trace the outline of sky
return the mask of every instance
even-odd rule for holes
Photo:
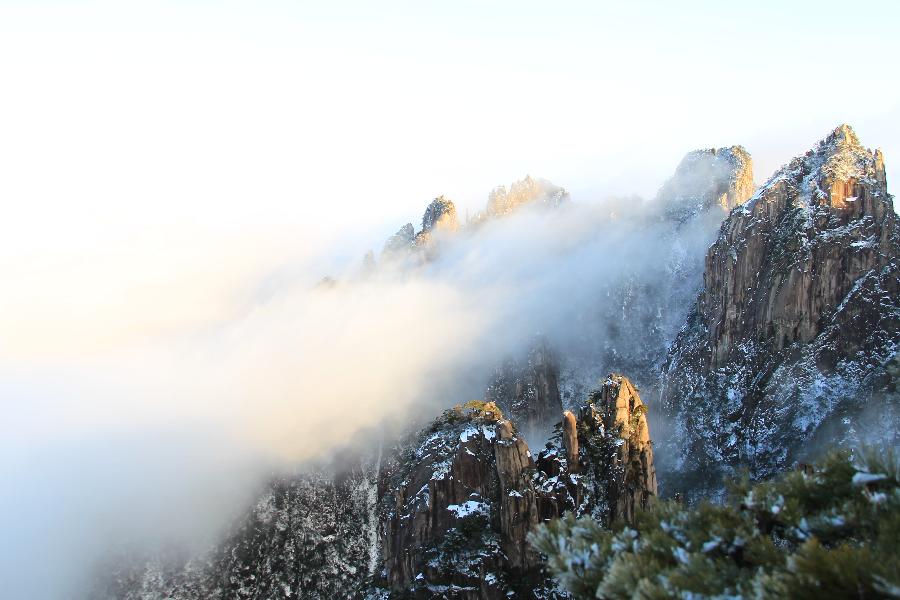
[[[66,565],[83,537],[97,537],[97,521],[112,532],[129,523],[159,524],[161,519],[134,517],[191,499],[225,497],[217,487],[253,469],[254,451],[219,439],[226,431],[196,426],[215,413],[234,426],[270,409],[250,439],[284,433],[290,448],[304,437],[282,427],[297,415],[296,397],[310,412],[347,398],[373,405],[342,425],[352,432],[401,388],[404,407],[422,392],[422,375],[438,359],[463,360],[491,317],[503,312],[509,290],[452,285],[452,279],[338,291],[326,301],[308,290],[321,276],[346,272],[406,221],[417,223],[431,198],[443,194],[455,201],[461,216],[483,208],[490,189],[530,174],[566,187],[577,204],[631,193],[651,197],[688,150],[742,144],[753,154],[758,183],[845,121],[854,126],[863,143],[885,152],[890,190],[900,174],[900,81],[894,75],[900,48],[897,2],[589,2],[199,2],[64,2],[0,0],[0,410],[0,506],[19,529],[0,550],[24,562],[1,561],[39,581],[46,542],[66,523],[74,528],[54,553]],[[498,259],[515,263],[525,242],[512,231]],[[62,492],[71,513],[48,515],[43,504]],[[566,241],[536,225],[531,242],[546,234],[548,248],[567,247]],[[382,361],[344,381],[346,363],[363,364],[374,356]],[[477,247],[456,262],[463,271],[484,258]],[[296,425],[312,437],[323,421],[311,418]],[[168,498],[153,505],[152,490],[165,490]],[[170,527],[197,520],[188,511]],[[593,263],[573,261],[573,274]],[[324,394],[320,380],[339,382]],[[166,433],[139,424],[155,420]],[[518,260],[526,275],[535,263]]]
[[[871,2],[853,9],[839,2],[563,2],[387,2],[61,2],[3,0],[0,4],[0,204],[0,263],[8,286],[0,305],[0,357],[81,356],[94,341],[105,347],[123,337],[205,323],[237,309],[245,299],[237,283],[264,267],[275,269],[319,254],[346,259],[374,246],[406,221],[417,222],[428,200],[442,193],[455,201],[463,215],[481,208],[490,189],[530,174],[564,185],[578,202],[616,194],[652,195],[688,149],[743,143],[753,155],[759,182],[843,121],[853,124],[864,143],[884,149],[891,182],[900,176],[900,81],[891,75],[900,45],[894,29],[900,10],[894,2]],[[158,290],[173,288],[183,295],[175,302]],[[62,303],[58,289],[70,289]]]

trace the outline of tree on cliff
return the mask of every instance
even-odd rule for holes
[[[620,523],[607,530],[590,518],[557,520],[544,527],[533,538],[534,545],[549,558],[549,566],[565,588],[580,598],[704,598],[715,597],[772,598],[900,598],[900,465],[893,453],[879,454],[867,449],[857,465],[847,453],[834,453],[815,466],[792,471],[779,480],[752,485],[745,479],[732,484],[730,501],[724,505],[701,504],[690,508],[674,502],[659,503],[638,515],[633,528]]]

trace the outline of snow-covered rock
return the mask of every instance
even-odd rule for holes
[[[677,488],[698,493],[737,466],[748,466],[753,476],[766,477],[814,453],[821,443],[854,443],[864,434],[896,436],[895,427],[885,431],[859,424],[876,412],[888,419],[897,412],[897,395],[880,393],[895,385],[889,369],[900,344],[900,228],[887,188],[882,153],[864,148],[850,127],[842,124],[810,151],[783,167],[744,204],[733,209],[707,255],[703,290],[670,352],[665,369],[663,402],[676,430],[667,450],[667,471],[680,473],[666,480]]]

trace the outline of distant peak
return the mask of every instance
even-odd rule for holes
[[[441,195],[433,200],[426,209],[422,219],[422,233],[428,233],[437,228],[443,228],[454,230],[458,228],[457,214],[455,206],[453,202]]]
[[[726,213],[749,198],[754,191],[752,158],[742,146],[734,145],[729,147],[699,149],[687,153],[677,167],[672,177],[664,183],[657,194],[657,198],[664,204],[666,212],[670,217],[682,222],[715,207],[719,208]]]
[[[490,193],[486,209],[487,215],[494,217],[510,214],[527,205],[531,205],[555,208],[569,201],[569,194],[565,189],[543,179],[537,179],[527,174],[524,179],[512,183],[508,189],[504,186],[499,186]]]
[[[846,143],[857,146],[860,145],[857,135],[849,124],[844,123],[836,127],[832,133],[826,138],[826,142],[831,141],[836,141],[840,143]]]

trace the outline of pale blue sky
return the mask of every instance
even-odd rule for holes
[[[866,144],[884,146],[890,166],[898,132],[900,88],[893,69],[898,56],[898,3],[776,2],[731,3],[715,2],[505,2],[401,3],[331,2],[4,2],[0,5],[2,45],[4,161],[37,177],[60,169],[77,171],[75,181],[48,188],[14,181],[4,196],[77,193],[90,186],[103,196],[104,161],[130,184],[152,171],[153,187],[133,194],[134,202],[203,213],[260,203],[282,213],[314,192],[344,204],[361,204],[360,218],[417,210],[426,198],[442,192],[477,207],[490,187],[532,172],[578,190],[652,192],[684,151],[700,146],[742,143],[756,156],[760,178],[844,120],[856,126]]]
[[[900,175],[900,108],[898,2],[843,2],[443,2],[52,2],[0,1],[0,203],[0,265],[23,291],[0,307],[17,318],[67,283],[92,292],[66,297],[67,307],[144,307],[146,287],[176,285],[187,294],[172,311],[180,316],[187,306],[213,306],[242,274],[285,257],[307,254],[323,239],[346,239],[352,257],[407,221],[416,221],[430,198],[445,193],[465,211],[480,208],[491,188],[532,173],[568,187],[579,202],[628,191],[651,196],[688,149],[743,143],[754,156],[757,182],[845,121],[853,124],[865,144],[884,148],[891,187]]]

